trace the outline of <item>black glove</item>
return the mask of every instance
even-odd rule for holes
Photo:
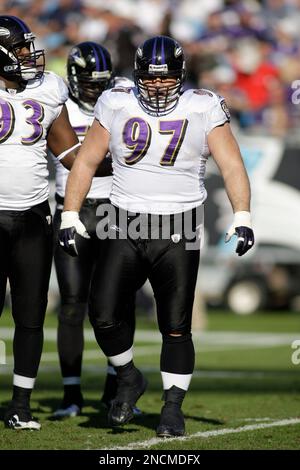
[[[250,213],[245,211],[241,211],[234,214],[234,221],[228,230],[225,237],[225,242],[227,242],[231,239],[233,235],[237,235],[238,239],[236,249],[236,253],[240,256],[244,255],[247,251],[253,247],[255,241],[254,239],[254,235],[253,231],[251,227],[251,220]]]
[[[240,256],[244,255],[247,251],[253,247],[255,241],[254,238],[254,234],[252,229],[248,227],[242,226],[235,228],[235,232],[238,238],[236,249],[236,253]]]
[[[85,226],[82,223],[79,218],[78,212],[72,211],[66,211],[62,213],[62,220],[61,225],[58,236],[60,246],[70,255],[74,257],[78,255],[78,251],[76,245],[76,237],[79,236],[89,239],[90,237],[86,230]]]

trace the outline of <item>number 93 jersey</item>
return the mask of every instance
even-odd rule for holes
[[[180,97],[176,108],[167,115],[161,117],[149,115],[140,105],[134,88],[115,88],[104,92],[98,100],[95,109],[95,117],[110,133],[110,150],[113,160],[113,181],[110,201],[116,206],[135,212],[159,214],[168,214],[184,212],[200,205],[205,201],[207,195],[204,184],[205,165],[210,152],[206,138],[212,129],[229,121],[229,115],[223,98],[207,90],[187,90]]]
[[[0,210],[26,210],[46,200],[49,194],[47,161],[46,156],[46,144],[47,132],[53,122],[59,115],[63,105],[68,97],[68,90],[62,78],[51,72],[46,72],[41,80],[30,81],[22,92],[17,93],[13,90],[0,89]]]

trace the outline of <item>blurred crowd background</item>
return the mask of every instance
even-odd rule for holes
[[[225,97],[236,125],[247,132],[258,134],[282,137],[296,135],[300,125],[300,105],[292,104],[293,82],[300,79],[300,0],[21,0],[0,0],[1,12],[18,16],[30,25],[37,38],[37,46],[46,49],[47,68],[65,76],[66,57],[72,45],[85,40],[100,42],[108,48],[112,55],[116,73],[131,77],[135,49],[145,38],[158,34],[171,35],[183,44],[186,53],[188,76],[187,87],[203,87],[215,90]]]
[[[0,0],[0,13],[20,16],[37,36],[36,47],[45,49],[48,69],[65,77],[67,56],[72,46],[82,41],[91,40],[103,44],[111,53],[116,74],[132,78],[135,51],[144,40],[154,35],[162,34],[174,37],[183,45],[186,55],[188,76],[185,87],[210,88],[225,97],[232,116],[232,126],[241,148],[252,186],[252,210],[256,243],[249,255],[238,260],[234,253],[234,245],[224,244],[224,234],[231,222],[232,210],[226,197],[223,183],[212,161],[207,162],[206,185],[209,195],[206,205],[204,248],[197,287],[197,299],[203,298],[209,306],[226,305],[237,313],[247,314],[267,308],[287,308],[300,311],[300,218],[296,217],[300,206],[300,186],[299,169],[300,145],[300,0]],[[146,293],[144,311],[153,311],[152,289],[146,284],[143,288]],[[56,278],[52,274],[50,290],[54,305],[59,302]],[[50,165],[51,204],[54,208],[54,172]]]

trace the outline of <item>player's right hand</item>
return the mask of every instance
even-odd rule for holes
[[[89,239],[90,237],[83,223],[80,221],[78,212],[74,211],[63,211],[61,217],[61,224],[58,237],[59,237],[59,245],[63,248],[65,252],[72,256],[78,256],[78,251],[76,245],[76,235],[80,235],[84,238]]]

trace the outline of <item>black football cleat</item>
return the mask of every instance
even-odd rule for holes
[[[164,438],[184,436],[185,432],[185,426],[184,417],[181,408],[182,403],[186,392],[183,390],[173,385],[170,389],[165,391],[164,394],[165,405],[162,407],[160,421],[159,425],[156,432],[157,436]]]
[[[122,426],[129,422],[136,414],[136,409],[135,405],[138,399],[142,396],[146,389],[147,385],[147,381],[139,370],[134,367],[133,371],[129,375],[123,376],[122,375],[117,377],[118,384],[118,388],[116,396],[111,405],[108,415],[108,424],[112,427],[117,427]]]
[[[29,408],[16,408],[10,407],[6,413],[4,419],[5,427],[16,430],[40,430],[41,425],[36,419],[32,417],[31,412]]]
[[[183,436],[185,433],[185,426],[183,414],[179,406],[175,404],[171,403],[167,403],[162,407],[161,413],[160,422],[156,432],[158,437],[170,437]]]
[[[103,394],[100,400],[101,405],[106,409],[110,409],[112,403],[116,396],[117,390],[117,375],[109,374],[106,375],[106,376]]]
[[[72,418],[80,415],[84,402],[82,394],[80,388],[77,386],[68,386],[67,385],[63,400],[59,408],[53,413],[52,417],[55,419],[59,419]]]
[[[103,394],[100,400],[100,404],[104,409],[109,410],[112,404],[112,403],[116,396],[117,390],[117,375],[107,374],[106,378],[105,383]],[[138,407],[134,407],[133,409],[133,413],[135,417],[138,417],[143,415],[143,413]]]

